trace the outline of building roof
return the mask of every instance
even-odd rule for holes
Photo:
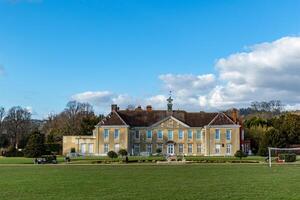
[[[98,124],[99,126],[124,125],[132,127],[148,127],[170,116],[171,116],[186,124],[191,127],[203,127],[207,125],[231,125],[235,124],[229,116],[224,113],[220,113],[214,112],[216,113],[196,112],[187,112],[182,110],[178,110],[170,112],[163,110],[152,110],[150,111],[139,109],[135,110],[123,110],[113,111],[103,120]]]

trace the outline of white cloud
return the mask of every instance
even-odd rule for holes
[[[300,94],[300,87],[298,86],[300,82],[300,37],[285,37],[272,42],[257,44],[247,49],[246,51],[232,54],[225,58],[218,59],[215,66],[216,70],[216,74],[163,74],[159,76],[163,86],[162,90],[166,95],[170,89],[173,94],[175,108],[191,110],[197,111],[202,110],[211,110],[226,109],[231,107],[248,106],[251,101],[257,101],[280,100],[287,105],[288,110],[299,108]],[[166,108],[166,100],[167,96],[161,94],[157,94],[150,97],[137,100],[129,95],[119,95],[105,91],[103,92],[87,92],[79,94],[73,96],[74,99],[82,101],[84,100],[92,103],[101,105],[109,103],[116,103],[124,105],[141,103],[143,105],[151,104],[155,108]]]

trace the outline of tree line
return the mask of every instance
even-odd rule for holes
[[[92,106],[87,103],[82,103],[74,101],[69,101],[64,110],[57,114],[50,114],[46,120],[33,120],[30,112],[25,108],[17,106],[11,108],[6,111],[4,107],[0,107],[0,149],[9,149],[12,151],[16,151],[16,149],[29,149],[28,143],[30,143],[30,140],[42,141],[47,144],[56,144],[57,148],[61,148],[63,135],[92,135],[94,127],[105,116],[101,115],[96,115]],[[39,133],[43,139],[38,138]]]

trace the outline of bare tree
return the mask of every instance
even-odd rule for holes
[[[22,108],[23,107],[16,106],[18,107],[13,107],[9,109],[4,119],[5,129],[6,129],[8,134],[11,139],[11,142],[17,149],[20,137],[25,134],[29,134],[31,126],[31,115],[27,110]]]

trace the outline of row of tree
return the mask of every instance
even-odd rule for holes
[[[0,107],[0,148],[5,148],[12,147],[15,149],[25,149],[29,139],[33,133],[41,133],[44,138],[45,144],[62,144],[62,137],[65,135],[91,135],[93,131],[94,127],[104,116],[102,115],[97,116],[94,112],[93,108],[90,104],[86,103],[81,103],[74,101],[70,101],[72,102],[67,103],[66,107],[61,113],[55,114],[50,115],[47,120],[33,120],[31,114],[27,109],[17,106],[13,107],[6,111],[3,107]]]
[[[251,140],[251,144],[253,152],[262,155],[267,155],[267,147],[290,147],[294,145],[300,145],[300,116],[295,114],[286,113],[279,116],[274,117],[270,119],[266,119],[258,117],[254,117],[244,121],[245,129],[245,137]]]

